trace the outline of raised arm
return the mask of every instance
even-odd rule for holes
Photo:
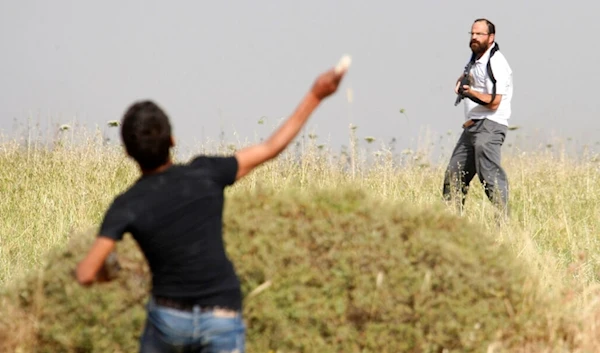
[[[339,72],[332,69],[318,76],[310,91],[304,97],[292,115],[265,141],[261,143],[247,147],[235,153],[236,158],[238,162],[238,171],[235,179],[238,180],[246,175],[256,167],[273,158],[280,154],[297,135],[312,113],[321,102],[336,91],[346,70]]]

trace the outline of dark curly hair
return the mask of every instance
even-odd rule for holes
[[[124,116],[121,129],[121,136],[127,152],[140,166],[142,170],[153,170],[163,165],[168,162],[172,145],[171,134],[171,126],[168,117],[161,108],[151,101],[141,101],[135,103],[129,107]]]

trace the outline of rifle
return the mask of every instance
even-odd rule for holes
[[[457,106],[462,100],[465,96],[463,94],[464,91],[463,86],[466,85],[470,85],[469,76],[468,77],[468,72],[466,72],[463,74],[463,78],[461,79],[456,100],[454,105]]]
[[[474,60],[474,54],[471,58],[471,59],[467,65],[466,65],[464,70],[462,79],[460,81],[460,85],[459,85],[457,97],[454,105],[457,106],[465,97],[463,94],[464,91],[463,86],[466,85],[470,85],[469,74],[472,64],[473,66]]]

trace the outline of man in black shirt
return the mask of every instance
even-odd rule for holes
[[[125,233],[130,233],[139,245],[149,265],[152,275],[151,296],[147,306],[148,315],[140,347],[141,352],[171,352],[182,350],[204,352],[244,352],[245,340],[245,327],[241,317],[242,305],[240,284],[234,269],[225,252],[222,236],[222,216],[225,188],[246,175],[256,167],[278,155],[296,136],[321,101],[336,91],[346,70],[332,69],[320,75],[289,119],[265,142],[242,149],[231,156],[198,156],[186,165],[173,164],[170,158],[170,149],[174,146],[169,119],[157,105],[149,101],[137,102],[128,109],[122,121],[121,135],[126,151],[139,165],[141,176],[128,190],[116,197],[105,214],[98,236],[87,255],[77,266],[76,275],[79,284],[88,285],[99,280],[106,260]]]

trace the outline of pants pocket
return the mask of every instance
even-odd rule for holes
[[[213,316],[205,322],[206,326],[205,335],[208,349],[208,353],[245,353],[245,339],[246,329],[242,319],[239,317],[231,318],[215,317]]]

